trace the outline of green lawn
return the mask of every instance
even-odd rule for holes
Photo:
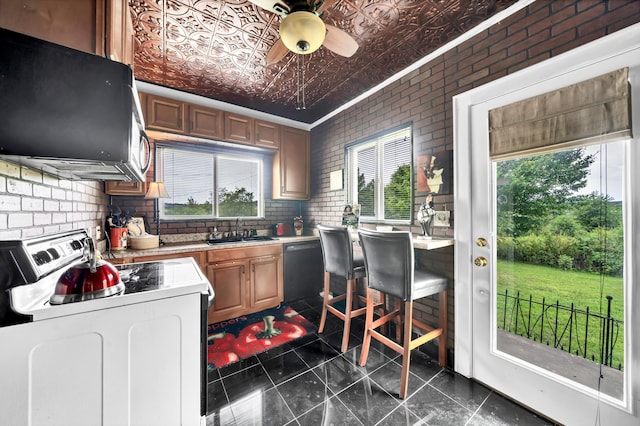
[[[591,314],[601,313],[604,317],[607,312],[607,295],[613,296],[611,317],[623,321],[623,281],[621,277],[601,277],[596,274],[574,271],[567,271],[551,267],[498,260],[498,294],[503,294],[507,289],[510,296],[516,296],[519,290],[521,299],[526,299],[517,314],[511,298],[506,313],[506,329],[513,332],[517,315],[518,325],[517,333],[526,337],[526,324],[531,324],[531,337],[540,342],[540,328],[543,298],[546,305],[558,303],[568,307],[573,303],[576,310],[585,311],[588,307]],[[572,319],[571,352],[584,356],[585,324],[585,315],[577,314]],[[593,318],[589,320],[589,332],[587,338],[587,358],[594,356],[597,362],[600,358],[600,321]],[[556,308],[545,309],[545,313],[542,342],[554,345],[554,333],[556,317]],[[622,324],[618,330],[614,329],[612,339],[616,339],[613,354],[612,367],[624,366],[623,349],[623,329]],[[557,347],[567,350],[569,346],[569,330],[566,326],[570,316],[569,312],[560,310],[558,314],[558,336],[564,332],[562,339]],[[498,297],[497,310],[498,326],[502,328],[505,315],[504,297]],[[529,313],[529,300],[530,294],[534,303]]]

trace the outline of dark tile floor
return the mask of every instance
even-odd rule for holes
[[[342,322],[329,313],[324,333],[311,335],[236,363],[209,372],[207,425],[403,425],[547,425],[552,424],[483,386],[449,370],[440,368],[436,362],[417,350],[412,353],[408,396],[405,400],[398,399],[401,361],[398,354],[373,341],[367,365],[363,367],[358,366],[363,331],[363,321],[359,318],[353,320],[348,351],[343,354],[339,352],[342,336]],[[319,297],[295,302],[290,305],[308,319],[318,325],[322,301]]]

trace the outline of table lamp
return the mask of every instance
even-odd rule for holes
[[[144,198],[155,199],[155,204],[154,219],[156,224],[158,239],[159,237],[159,244],[164,244],[160,238],[159,211],[159,203],[158,199],[163,198],[168,198],[170,197],[163,182],[150,182],[146,193]]]

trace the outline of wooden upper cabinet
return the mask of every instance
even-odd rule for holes
[[[145,127],[149,130],[155,130],[229,142],[251,145],[278,150],[283,136],[283,127],[278,124],[216,109],[147,93],[139,92],[145,123]]]
[[[221,111],[196,105],[188,105],[189,115],[189,126],[188,133],[191,135],[216,139],[224,139],[224,113]]]
[[[124,0],[108,0],[106,3],[106,38],[107,54],[110,59],[129,65],[133,68],[134,64],[134,55],[135,35],[131,16],[129,10],[128,2]]]
[[[254,138],[256,146],[278,149],[280,145],[281,131],[281,126],[270,122],[254,119]]]
[[[92,0],[0,0],[0,26],[11,30],[49,41],[89,53],[94,53],[104,56],[103,36],[104,32],[104,2]]]
[[[144,196],[146,193],[146,183],[144,182],[113,181],[105,182],[105,193],[111,195],[139,196]]]
[[[79,50],[110,58],[131,65],[133,64],[134,33],[128,3],[123,0],[0,0],[0,27],[8,29]]]
[[[286,127],[282,127],[281,134],[280,149],[275,154],[273,158],[273,199],[298,200],[308,200],[310,197],[310,139],[309,132],[293,128]]]
[[[146,94],[146,109],[145,124],[147,128],[172,132],[186,133],[185,118],[185,104],[179,101],[150,94]]]
[[[253,127],[254,123],[252,118],[232,113],[224,112],[225,121],[224,123],[225,135],[224,139],[227,141],[236,142],[247,144],[254,144],[254,131]]]

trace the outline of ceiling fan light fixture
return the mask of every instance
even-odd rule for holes
[[[309,54],[314,52],[323,44],[326,34],[326,27],[322,19],[312,12],[306,11],[298,11],[289,14],[282,20],[279,31],[282,41],[287,48],[293,52],[299,54]]]

